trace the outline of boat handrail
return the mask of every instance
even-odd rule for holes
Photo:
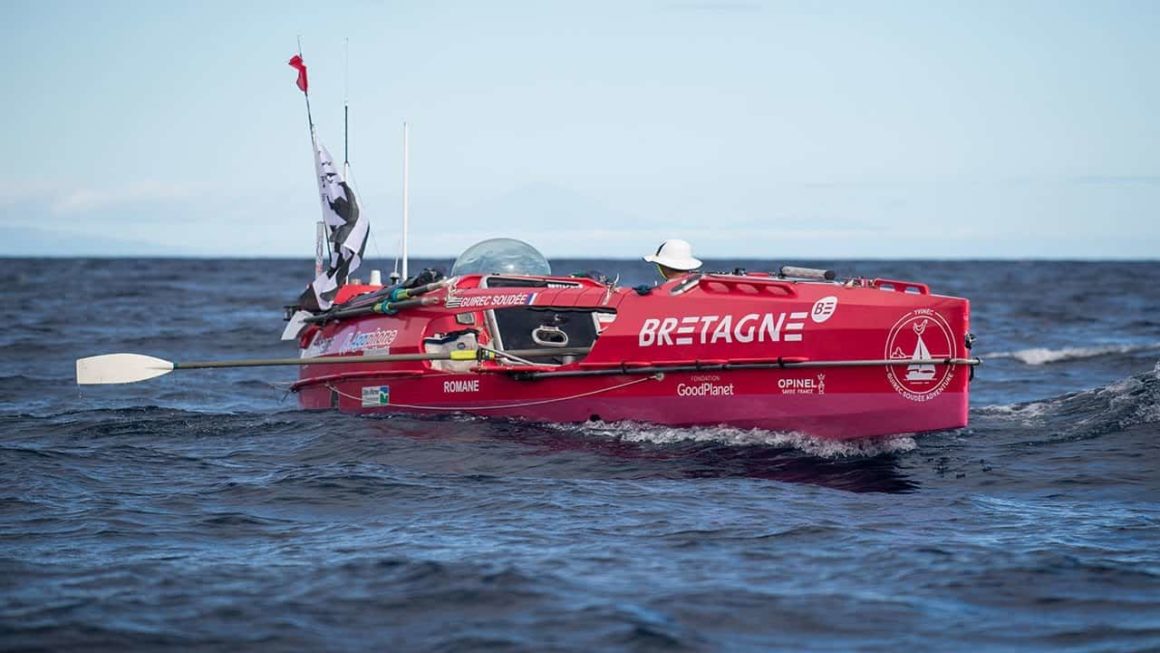
[[[700,284],[704,292],[722,292],[714,289],[714,285],[725,286],[725,292],[739,292],[750,295],[765,294],[782,297],[797,297],[797,290],[792,282],[771,278],[765,278],[749,276],[715,275],[711,274],[703,276]],[[752,288],[751,292],[743,289],[747,287]]]
[[[875,288],[880,290],[922,295],[930,295],[930,290],[928,285],[922,283],[902,280],[883,278],[874,278],[869,284],[871,288]]]

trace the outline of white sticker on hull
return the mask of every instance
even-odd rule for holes
[[[838,298],[835,296],[827,296],[816,301],[810,314],[811,320],[816,323],[822,323],[828,320],[836,312],[838,305]]]
[[[341,337],[341,344],[336,348],[334,346],[338,336],[323,337],[320,332],[316,334],[309,347],[300,352],[301,357],[312,357],[328,354],[344,354],[354,352],[374,352],[378,354],[389,354],[391,345],[396,339],[398,335],[398,330],[377,328],[372,331],[363,333],[356,330]]]
[[[502,294],[461,297],[450,293],[445,300],[445,307],[450,308],[498,308],[511,306],[528,305],[533,303],[537,293]]]
[[[390,390],[389,386],[371,386],[361,388],[361,403],[363,407],[369,407],[390,405]]]
[[[373,331],[364,333],[355,332],[348,335],[344,343],[339,350],[339,353],[347,353],[355,351],[373,351],[379,353],[389,353],[390,346],[398,336],[398,331],[394,329],[388,330],[377,328]]]
[[[333,343],[334,337],[323,337],[321,332],[316,332],[308,348],[300,350],[300,357],[305,358],[318,356],[324,354],[330,347]]]
[[[894,360],[920,359],[927,360],[954,357],[954,347],[952,330],[944,318],[931,309],[917,309],[900,318],[889,332],[885,350],[885,357]],[[887,366],[887,377],[893,389],[906,399],[918,402],[929,401],[943,392],[953,379],[955,368],[950,365],[936,365],[932,363],[913,363],[915,364]]]

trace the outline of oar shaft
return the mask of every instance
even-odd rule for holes
[[[705,363],[677,363],[669,364],[659,363],[654,365],[634,367],[621,366],[602,369],[590,369],[554,371],[522,371],[517,367],[507,368],[502,372],[513,374],[517,379],[530,380],[553,378],[622,375],[644,375],[660,373],[755,370],[784,370],[818,368],[864,367],[878,367],[908,365],[942,365],[971,367],[980,365],[982,361],[977,358],[941,358],[937,359],[887,359],[808,361],[771,360],[767,362],[753,362],[733,363],[727,362]]]
[[[297,366],[316,364],[395,362],[401,362],[427,360],[448,359],[450,354],[400,354],[396,355],[352,356],[329,356],[298,358],[253,359],[243,359],[215,361],[174,362],[174,369],[238,368],[242,367]]]
[[[981,364],[981,360],[977,358],[934,358],[930,359],[900,359],[816,361],[786,362],[784,366],[788,368],[854,367],[896,366],[901,365],[955,365],[976,366]]]
[[[299,358],[243,359],[210,361],[173,362],[173,369],[237,368],[243,367],[296,366],[323,364],[360,364],[433,360],[448,360],[452,358],[452,352],[349,356],[326,356]],[[617,368],[607,371],[587,371],[591,373],[651,373],[657,371],[672,371],[676,368],[695,370],[718,369],[744,369],[748,367],[775,367],[787,369],[804,368],[887,366],[924,364],[945,365],[979,365],[979,359],[943,358],[939,359],[902,359],[823,361],[793,361],[761,363],[723,363],[703,365],[660,365],[622,370]],[[554,356],[573,356],[589,353],[589,348],[578,347],[574,348],[551,348],[507,351],[502,353],[527,358]]]
[[[454,358],[453,354],[463,352],[441,352],[435,353],[393,354],[354,356],[324,356],[299,358],[247,359],[216,361],[173,362],[173,369],[194,369],[281,366],[299,366],[321,364],[359,364],[422,361],[427,360],[450,360]],[[527,358],[555,356],[574,356],[589,353],[589,348],[576,347],[574,348],[550,348],[507,351],[507,354]],[[463,350],[474,356],[476,350]]]

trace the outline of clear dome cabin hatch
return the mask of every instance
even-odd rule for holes
[[[490,334],[489,345],[499,351],[575,347],[592,347],[601,328],[596,313],[611,317],[613,312],[571,307],[564,308],[512,306],[483,311],[485,329]],[[551,276],[551,266],[545,257],[533,246],[520,240],[509,238],[495,238],[478,242],[467,249],[455,260],[450,273],[453,277],[469,274],[483,274],[479,288],[527,288],[531,291],[549,286],[544,280],[523,278]],[[575,361],[584,355],[562,355],[536,358],[538,364],[559,365]],[[552,287],[581,287],[581,283],[557,279],[552,281]],[[504,359],[503,364],[519,364]]]
[[[479,242],[466,249],[455,261],[450,272],[451,276],[458,276],[468,274],[505,274],[543,276],[551,275],[551,268],[546,258],[535,248],[526,242],[509,238],[495,238]]]

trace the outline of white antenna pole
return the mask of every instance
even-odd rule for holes
[[[408,263],[409,197],[408,193],[409,181],[409,158],[408,125],[404,120],[403,127],[403,216],[402,239],[402,277],[405,281],[409,276]]]
[[[344,73],[344,171],[344,179],[348,184],[351,183],[349,159],[349,38],[345,39],[346,59],[346,67]]]

